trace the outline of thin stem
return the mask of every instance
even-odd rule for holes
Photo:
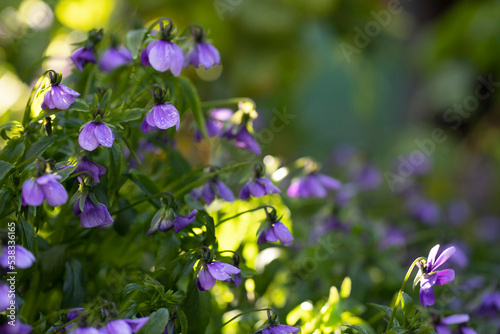
[[[401,288],[398,293],[398,295],[394,306],[391,315],[390,319],[387,326],[386,332],[391,328],[397,309],[397,308],[399,304],[406,284],[416,264],[423,259],[425,258],[423,257],[418,257],[412,264],[408,270]]]
[[[219,106],[222,105],[237,104],[240,102],[248,102],[252,103],[254,107],[256,106],[255,102],[251,99],[246,97],[236,97],[238,98],[234,98],[215,100],[202,102],[201,105],[203,108]]]
[[[224,323],[221,327],[221,328],[228,324],[234,320],[240,317],[241,316],[252,313],[263,311],[271,311],[276,314],[276,312],[271,308],[265,308],[261,309],[253,310],[243,312],[235,316],[228,321]]]
[[[166,192],[162,192],[147,196],[135,202],[130,204],[110,213],[112,215],[114,215],[131,208],[142,203],[151,199],[154,198],[163,196],[167,194]]]
[[[235,215],[224,219],[219,221],[216,227],[220,226],[221,224],[227,221],[231,220],[247,213],[248,213],[260,210],[261,209],[272,208],[274,211],[274,207],[267,205],[264,205],[251,209],[241,212]],[[267,210],[266,213],[267,215]]]

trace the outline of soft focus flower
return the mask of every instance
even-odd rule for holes
[[[199,272],[198,277],[196,283],[199,290],[203,291],[211,289],[215,284],[216,280],[228,282],[232,281],[230,275],[240,274],[241,270],[229,264],[221,262],[216,262],[214,261],[203,266]]]
[[[348,183],[346,184],[342,184],[340,188],[337,192],[336,195],[336,199],[338,206],[343,207],[347,205],[355,198],[359,191],[357,186],[353,183]]]
[[[150,110],[144,119],[141,127],[143,132],[147,133],[158,128],[164,130],[174,126],[176,126],[176,131],[178,130],[180,123],[180,118],[179,113],[173,105],[169,104],[157,104]]]
[[[302,177],[294,180],[290,186],[287,191],[288,196],[295,198],[306,198],[310,197],[321,198],[326,197],[328,189],[333,190],[339,190],[341,186],[341,182],[329,176],[314,172]]]
[[[179,76],[185,63],[185,58],[184,53],[178,45],[169,40],[163,40],[161,39],[152,41],[148,44],[147,48],[142,51],[141,56],[141,61],[144,66],[152,66],[156,71],[164,72],[169,69],[174,76]]]
[[[83,67],[88,63],[96,63],[96,60],[94,55],[93,50],[85,48],[86,47],[81,47],[76,50],[73,53],[70,57],[75,65],[78,69],[79,71],[83,71]]]
[[[489,291],[484,293],[481,300],[477,313],[480,315],[488,317],[493,317],[500,318],[500,291]]]
[[[233,202],[235,199],[234,195],[227,185],[226,186],[223,182],[216,178],[214,178],[208,182],[203,186],[195,189],[190,193],[195,199],[199,200],[203,199],[207,205],[211,204],[216,198],[221,198],[227,202]]]
[[[448,220],[454,225],[460,225],[462,224],[469,218],[470,214],[470,210],[469,206],[465,200],[455,200],[448,204],[447,212]]]
[[[198,69],[201,64],[206,70],[216,65],[220,65],[221,61],[220,55],[218,50],[214,46],[209,43],[205,42],[197,42],[192,50],[188,54],[186,60],[186,66],[192,65]]]
[[[77,328],[75,332],[75,334],[100,334],[99,330],[96,329],[91,327],[85,327],[81,328]]]
[[[59,206],[67,202],[68,196],[66,189],[56,180],[63,178],[59,175],[51,174],[46,174],[37,178],[36,180],[30,179],[24,182],[22,189],[22,205],[37,206],[41,205],[44,199],[45,199],[50,206]]]
[[[439,208],[437,204],[431,200],[419,196],[415,196],[410,199],[407,205],[411,215],[413,218],[425,224],[430,225],[434,225],[439,223],[440,217],[440,212]]]
[[[96,184],[100,183],[100,178],[105,174],[106,170],[106,168],[95,163],[91,161],[84,157],[77,166],[74,172],[74,173],[87,172],[89,173],[93,180],[93,183]]]
[[[36,259],[34,255],[30,251],[23,247],[19,245],[15,245],[15,250],[13,254],[9,254],[9,246],[5,246],[2,253],[0,257],[0,267],[7,268],[14,264],[16,268],[26,269],[32,266]],[[11,263],[13,262],[12,256],[16,257],[15,258],[15,263]],[[11,252],[12,253],[12,249]]]
[[[133,58],[131,53],[124,45],[119,47],[114,47],[110,48],[103,53],[100,59],[99,65],[102,71],[106,72],[110,72],[119,67],[130,64]]]
[[[375,189],[379,187],[382,181],[382,177],[379,170],[373,165],[370,164],[363,166],[360,170],[356,172],[354,178],[356,183],[361,189],[366,190],[371,190]]]
[[[99,330],[99,334],[130,334],[138,332],[148,321],[150,317],[144,317],[136,319],[120,319],[108,322],[107,325]]]
[[[109,127],[105,123],[93,121],[86,124],[79,136],[78,141],[82,148],[88,151],[93,151],[100,145],[108,148],[112,147],[115,138],[113,133]]]
[[[48,109],[53,109],[66,110],[74,103],[76,98],[81,95],[77,92],[62,84],[56,84],[51,86],[50,90],[45,93],[41,108],[45,110]]]
[[[294,326],[282,325],[271,325],[258,331],[253,334],[291,334],[289,333],[295,334],[299,332],[299,328],[293,327]]]
[[[253,178],[246,183],[243,187],[240,193],[239,198],[245,200],[250,198],[250,196],[257,198],[262,197],[266,195],[273,194],[278,194],[282,191],[274,185],[271,181],[265,178]]]
[[[220,109],[214,109],[210,111],[209,115],[206,119],[206,129],[208,137],[223,136],[223,130],[224,122],[228,121],[232,118],[233,112],[231,109],[222,108]],[[195,141],[198,142],[202,141],[203,136],[202,132],[198,128],[195,133]]]
[[[449,316],[442,319],[435,327],[437,334],[452,334],[452,332],[448,325],[460,324],[465,323],[469,321],[469,315],[465,314],[457,314],[455,315]],[[472,328],[462,326],[458,329],[460,334],[477,334]]]
[[[420,261],[419,264],[420,269],[423,275],[420,281],[420,286],[421,286],[419,295],[421,303],[424,307],[433,305],[435,301],[434,293],[432,287],[434,285],[443,285],[449,283],[454,280],[455,274],[454,270],[448,269],[437,271],[436,270],[448,260],[455,252],[455,247],[446,248],[436,260],[436,258],[440,245],[438,244],[432,248],[428,255],[426,263],[422,265]]]
[[[386,227],[382,239],[380,243],[380,249],[384,250],[392,248],[399,248],[403,247],[406,243],[405,237],[403,231],[400,229],[396,227]]]
[[[347,232],[350,228],[340,221],[337,217],[333,215],[328,216],[324,217],[320,220],[320,224],[315,227],[311,233],[309,239],[311,243],[315,243],[323,236],[329,232],[334,231]]]
[[[261,153],[261,149],[259,144],[257,141],[249,131],[246,125],[233,126],[231,127],[224,133],[224,137],[235,140],[235,146],[252,152],[258,155],[262,154]]]
[[[73,211],[75,215],[80,215],[80,223],[83,228],[91,228],[105,225],[110,224],[114,221],[109,213],[107,208],[104,204],[100,203],[95,204],[88,196],[84,202],[83,213],[80,209],[80,200],[76,200],[73,206]]]
[[[21,323],[17,318],[14,320],[14,324],[13,326],[6,322],[4,324],[0,325],[0,333],[5,334],[28,334],[32,333],[33,330],[31,326]]]
[[[270,225],[267,228],[263,229],[259,235],[257,242],[258,244],[262,244],[268,242],[274,242],[279,241],[285,246],[290,246],[294,239],[288,228],[280,221],[271,221]]]
[[[11,298],[9,298],[10,290],[9,286],[7,284],[1,283],[0,284],[0,312],[2,312],[6,310],[11,304],[10,305]]]
[[[449,260],[453,263],[457,265],[462,268],[463,268],[467,267],[469,263],[469,259],[467,255],[467,247],[464,243],[457,241],[443,246],[444,248],[448,248],[452,246],[455,248],[455,252],[453,257]]]
[[[185,216],[179,214],[170,209],[162,208],[155,214],[152,220],[151,226],[146,236],[148,236],[157,231],[167,232],[173,228],[175,233],[179,232],[195,220],[195,216],[198,211],[195,209]]]

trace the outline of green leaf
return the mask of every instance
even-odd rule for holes
[[[84,112],[90,112],[90,109],[87,103],[80,99],[76,99],[74,103],[69,107],[69,110],[72,110]]]
[[[207,231],[206,234],[205,239],[205,243],[208,245],[212,245],[214,244],[216,240],[215,233],[215,226],[214,221],[212,217],[208,215],[205,215],[204,217],[206,224]]]
[[[108,178],[108,188],[109,198],[110,202],[113,202],[115,196],[119,189],[120,181],[122,174],[124,162],[123,161],[123,155],[118,145],[114,144],[109,150],[110,158],[110,163],[109,170],[106,174]]]
[[[198,201],[192,197],[188,192],[184,197],[184,200],[188,207],[192,209],[196,209],[199,211],[205,210],[204,206]]]
[[[5,161],[0,161],[0,184],[3,180],[14,167],[15,166]]]
[[[169,312],[167,308],[161,308],[149,315],[149,319],[145,326],[141,329],[140,333],[145,334],[162,334],[169,320]]]
[[[407,293],[403,292],[402,305],[402,307],[404,314],[406,318],[410,319],[414,316],[416,311],[416,307],[413,300]]]
[[[134,108],[132,109],[126,109],[119,112],[119,111],[114,112],[110,117],[113,121],[118,122],[126,122],[136,120],[141,118],[144,110],[144,108]]]
[[[179,310],[178,313],[178,319],[180,323],[181,327],[181,333],[183,334],[187,334],[188,328],[188,324],[186,314],[181,310]]]
[[[5,188],[1,190],[0,191],[0,219],[4,218],[5,216],[11,212],[15,205],[15,201],[13,200],[15,196],[13,190],[10,188]]]
[[[358,325],[352,325],[344,324],[341,326],[345,326],[353,329],[364,334],[369,334],[364,328]]]
[[[22,156],[24,153],[25,149],[25,145],[22,137],[18,137],[10,140],[4,148],[0,152],[0,160],[2,160],[13,164],[17,162]]]
[[[63,288],[63,295],[62,308],[67,308],[80,306],[83,303],[85,295],[85,287],[83,281],[83,272],[82,265],[77,259],[71,259],[65,263],[65,268]]]
[[[200,292],[194,283],[194,279],[190,285],[188,289],[188,293],[184,305],[184,309],[189,310],[191,320],[192,319],[196,319],[196,321],[190,322],[187,333],[190,334],[201,334],[206,332],[206,329],[210,321],[210,312],[206,311],[211,309],[211,293],[207,291]]]
[[[376,304],[372,303],[368,303],[366,304],[377,309],[385,313],[389,316],[391,316],[392,312],[392,309],[390,307],[383,305]]]
[[[158,187],[157,183],[152,180],[146,175],[139,171],[134,169],[130,169],[128,174],[125,175],[128,177],[140,187],[142,191],[148,195],[151,195],[160,193],[160,189]],[[157,198],[154,198],[149,201],[153,203],[158,207],[159,207],[161,203]]]
[[[148,29],[144,28],[142,29],[132,30],[127,33],[126,36],[126,44],[128,48],[132,53],[134,60],[138,57],[139,52],[142,47],[143,42]]]
[[[27,160],[34,157],[42,155],[45,150],[52,145],[55,141],[54,137],[50,136],[46,136],[39,139],[30,146],[26,152],[25,157],[24,155],[24,160]]]
[[[22,235],[22,245],[36,256],[38,252],[38,242],[36,238],[36,234],[33,228],[33,226],[28,223],[23,217],[24,216],[20,216],[20,221],[18,224],[19,230],[21,231]]]
[[[408,330],[404,328],[400,327],[392,327],[388,332],[387,330],[387,334],[401,334],[408,333]]]
[[[188,79],[180,77],[179,79],[179,83],[182,88],[184,92],[184,95],[188,102],[189,108],[192,112],[198,127],[203,134],[208,141],[208,135],[206,130],[205,117],[202,110],[200,101],[199,96],[196,89],[192,83]]]

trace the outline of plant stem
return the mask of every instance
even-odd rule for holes
[[[260,209],[271,208],[275,209],[271,206],[267,205],[263,205],[258,207],[244,211],[240,212],[239,213],[235,215],[224,219],[219,221],[216,227],[220,226],[221,224],[227,221],[231,220],[240,216],[244,214],[260,210]]]
[[[416,264],[423,259],[425,258],[423,257],[418,257],[412,264],[407,272],[406,277],[405,275],[404,281],[400,290],[399,290],[395,304],[391,313],[391,316],[387,326],[386,332],[391,328],[397,309],[397,308],[399,304],[406,284]]]
[[[114,215],[121,212],[140,204],[153,198],[164,196],[167,193],[165,192],[161,192],[159,193],[153,194],[145,197],[137,201],[112,212],[110,215]]]
[[[255,107],[255,103],[252,99],[245,97],[236,97],[238,98],[234,98],[215,100],[202,102],[201,105],[203,108],[210,107],[218,106],[222,105],[237,104],[243,101],[252,103]]]
[[[235,316],[228,321],[224,323],[221,327],[221,328],[228,324],[239,317],[248,314],[263,311],[271,311],[276,314],[276,313],[273,309],[269,308],[264,308],[262,309],[252,310],[243,312]]]

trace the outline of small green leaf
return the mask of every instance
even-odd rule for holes
[[[205,215],[204,217],[206,224],[207,231],[206,234],[205,239],[205,243],[209,245],[213,245],[214,244],[216,240],[215,233],[215,226],[214,221],[212,217],[208,215]]]
[[[144,110],[144,108],[134,108],[132,109],[127,109],[123,110],[120,112],[116,112],[111,115],[112,120],[116,122],[127,122],[139,119],[141,118]]]
[[[364,334],[369,334],[364,328],[358,325],[352,325],[344,324],[341,326],[345,326],[353,329]]]
[[[192,83],[187,79],[180,77],[179,80],[180,85],[185,93],[185,97],[189,105],[189,108],[192,112],[196,122],[199,129],[207,140],[209,138],[206,130],[205,117],[202,110],[200,101],[199,96],[196,89]]]
[[[392,327],[388,332],[387,330],[387,334],[401,334],[408,333],[408,330],[404,328],[400,327]]]
[[[192,209],[196,209],[199,211],[204,210],[204,206],[198,201],[192,197],[188,192],[184,197],[184,200],[187,205]]]
[[[63,288],[63,297],[62,306],[63,308],[76,307],[82,305],[85,295],[85,287],[83,281],[83,270],[82,265],[77,259],[71,259],[65,263],[65,268]]]
[[[3,180],[9,173],[14,167],[15,166],[5,161],[0,161],[0,184]]]
[[[15,201],[13,201],[14,197],[14,193],[12,189],[10,188],[5,188],[1,190],[0,191],[0,219],[4,218],[7,214],[9,214],[14,207],[15,205]]]
[[[145,334],[162,334],[169,320],[169,312],[167,308],[161,308],[149,315],[149,319],[145,326],[141,329],[140,333]]]
[[[90,109],[87,103],[86,104],[83,100],[77,99],[76,99],[74,103],[69,107],[69,110],[73,110],[83,112],[89,112],[90,110]]]
[[[0,160],[2,160],[13,164],[17,162],[22,156],[24,153],[25,149],[25,145],[23,139],[23,137],[18,137],[10,140],[7,144],[0,152]]]
[[[132,30],[127,33],[126,36],[126,44],[128,48],[132,53],[134,60],[138,57],[139,52],[142,47],[145,36],[148,30],[148,29],[144,28],[142,29]]]
[[[413,300],[407,293],[403,292],[402,305],[402,307],[404,314],[406,318],[410,319],[414,316],[416,311],[416,307]]]
[[[392,312],[392,309],[390,307],[383,305],[371,303],[368,303],[366,304],[377,309],[385,313],[389,316],[391,316]]]

